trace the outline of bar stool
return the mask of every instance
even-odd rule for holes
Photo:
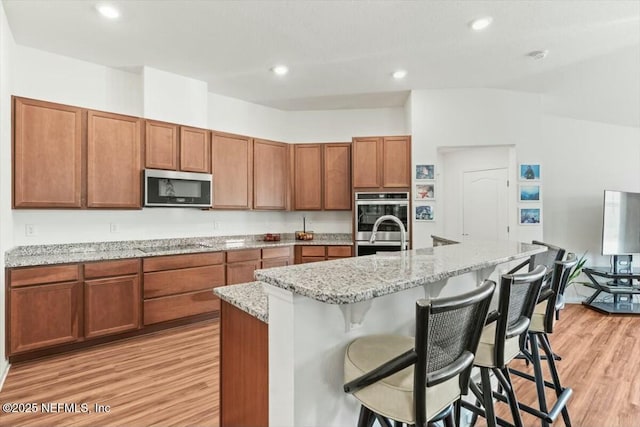
[[[538,266],[532,272],[520,274],[508,274],[502,276],[499,289],[498,310],[490,314],[482,334],[474,362],[474,366],[480,368],[481,382],[481,388],[471,380],[470,387],[477,400],[475,406],[468,402],[462,401],[462,406],[475,414],[486,418],[487,425],[491,427],[496,426],[498,421],[501,425],[512,425],[506,421],[496,417],[493,405],[493,397],[509,404],[515,427],[523,425],[519,409],[519,405],[512,384],[507,366],[524,348],[526,333],[531,322],[531,318],[539,296],[543,280],[546,274],[546,267]],[[493,372],[499,383],[499,390],[505,391],[506,395],[497,392],[493,392],[490,381],[490,372]]]
[[[533,314],[528,333],[529,339],[529,349],[525,348],[522,352],[528,362],[532,364],[534,372],[533,376],[521,371],[510,369],[513,374],[535,382],[538,397],[539,409],[521,404],[521,409],[541,419],[541,426],[546,427],[555,420],[561,412],[566,427],[571,427],[570,417],[566,405],[572,393],[571,388],[564,388],[561,384],[548,334],[552,333],[556,318],[555,314],[558,307],[558,297],[566,284],[573,268],[578,262],[574,254],[569,254],[567,260],[555,262],[553,280],[551,285],[552,293],[547,299],[537,304]],[[545,393],[545,386],[555,390],[557,400],[551,409],[548,410]],[[551,374],[552,382],[545,381],[542,370],[541,360],[546,360]],[[545,356],[540,356],[539,347],[543,350]]]
[[[473,360],[495,287],[495,282],[486,280],[476,289],[468,293],[454,297],[435,299],[421,299],[416,302],[416,336],[386,335],[364,336],[353,341],[346,350],[344,364],[345,392],[353,394],[362,404],[357,427],[371,426],[377,420],[383,426],[391,426],[391,421],[396,426],[409,425],[424,426],[446,416],[446,426],[459,425],[459,405],[455,405],[455,421],[450,407],[467,393]]]
[[[560,261],[565,257],[566,250],[562,248],[533,239],[532,244],[548,247],[546,252],[545,252],[532,255],[529,259],[524,261],[509,271],[508,274],[514,274],[522,271],[527,266],[529,272],[533,271],[537,266],[542,265],[547,267],[547,275],[545,278],[545,283],[550,279],[553,272],[555,261]]]

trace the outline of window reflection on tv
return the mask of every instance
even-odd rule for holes
[[[636,254],[640,253],[640,193],[636,193],[619,191],[605,190],[604,195],[602,248],[602,255],[615,255]]]

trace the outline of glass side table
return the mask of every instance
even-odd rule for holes
[[[633,295],[640,295],[640,269],[634,269],[630,272],[624,273],[615,273],[611,271],[610,267],[589,267],[582,270],[592,283],[586,283],[584,284],[596,290],[593,295],[581,304],[603,313],[610,314],[640,314],[640,303],[635,303]],[[598,299],[603,293],[611,295],[608,300]]]

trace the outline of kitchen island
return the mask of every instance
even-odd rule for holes
[[[355,398],[342,392],[344,352],[348,343],[362,335],[384,333],[412,334],[414,329],[415,301],[421,298],[449,296],[471,290],[486,278],[496,279],[508,269],[508,263],[545,251],[544,247],[516,242],[468,242],[460,244],[346,259],[255,271],[256,279],[265,283],[263,287],[268,299],[268,414],[270,426],[343,426],[356,425],[359,405]],[[221,321],[224,327],[224,312]]]

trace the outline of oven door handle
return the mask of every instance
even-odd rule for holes
[[[377,241],[373,243],[371,243],[368,241],[357,241],[356,244],[358,246],[401,246],[401,242],[399,241]],[[405,242],[408,246],[409,242],[409,241]]]
[[[362,201],[356,201],[356,205],[360,206],[363,205],[384,205],[389,206],[387,205],[404,206],[408,206],[409,202],[407,201],[364,201],[360,200]]]

